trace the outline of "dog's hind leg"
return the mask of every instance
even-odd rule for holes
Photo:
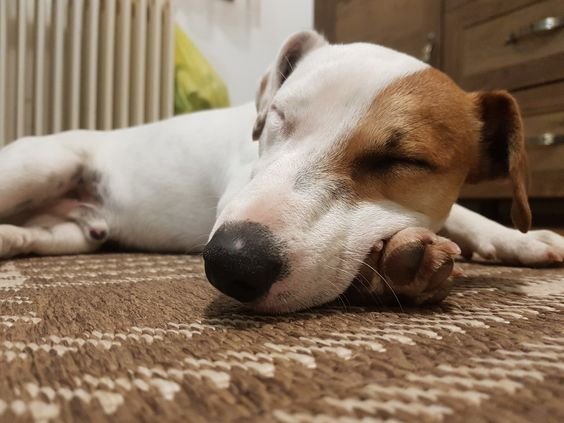
[[[82,254],[96,251],[102,244],[87,236],[79,224],[51,215],[43,215],[34,218],[34,226],[22,227],[11,225],[0,225],[0,258],[7,258],[19,255],[29,254],[48,255]]]
[[[105,242],[109,237],[109,226],[102,213],[98,207],[91,204],[71,199],[61,199],[42,213],[43,214],[51,215],[75,222],[81,229],[86,237],[90,240],[95,243]],[[37,217],[28,221],[24,226],[37,226]]]
[[[86,154],[81,149],[82,144],[79,133],[67,133],[41,137],[22,138],[0,150],[0,218],[4,218],[17,215],[26,210],[35,209],[47,201],[61,196],[73,188],[81,176]]]
[[[61,199],[53,205],[27,220],[23,226],[7,225],[0,225],[0,258],[4,258],[33,253],[40,255],[55,255],[88,253],[96,251],[109,237],[109,227],[100,210],[92,205],[69,199]]]

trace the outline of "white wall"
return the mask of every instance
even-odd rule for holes
[[[222,77],[228,86],[232,104],[236,105],[254,99],[255,91],[259,81],[267,67],[272,61],[282,42],[293,32],[313,28],[313,0],[176,0],[177,9],[176,20],[192,39]]]

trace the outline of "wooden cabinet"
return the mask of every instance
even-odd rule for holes
[[[533,1],[529,0],[477,0],[473,1],[445,0],[442,69],[467,90],[493,89],[502,88],[510,90],[517,99],[522,111],[527,142],[531,180],[529,194],[531,198],[564,198],[564,0]],[[507,183],[501,181],[464,187],[462,198],[509,198],[511,193]],[[556,27],[550,30],[551,21]]]
[[[441,15],[442,5],[440,0],[397,0],[393,1],[359,0],[316,0],[315,5],[315,26],[332,42],[346,43],[358,41],[365,41],[384,45],[417,57],[435,66],[440,66],[440,44],[442,21]]]
[[[534,214],[541,217],[536,223],[564,226],[564,119],[564,0],[315,0],[315,27],[322,32],[333,42],[369,41],[388,46],[420,58],[430,51],[429,62],[444,71],[466,90],[508,89],[517,99],[523,112],[531,175],[530,196]],[[505,215],[511,193],[505,181],[463,187],[461,200],[483,206],[481,211],[496,218],[495,209],[498,216]]]

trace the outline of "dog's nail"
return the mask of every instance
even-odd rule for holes
[[[558,254],[551,251],[550,251],[546,254],[547,260],[548,261],[554,263],[562,263],[563,261],[563,257]]]
[[[460,255],[462,254],[462,250],[461,249],[457,244],[451,243],[449,246],[448,252],[454,255]]]
[[[384,241],[382,240],[380,240],[373,245],[372,250],[374,252],[378,252],[382,250],[384,246]]]
[[[480,249],[479,250],[479,255],[483,258],[487,260],[495,260],[496,256],[496,250],[494,246],[492,245],[487,245]]]
[[[459,277],[464,275],[463,269],[458,266],[454,266],[451,276],[455,277]]]

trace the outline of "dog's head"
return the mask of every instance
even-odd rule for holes
[[[519,229],[526,231],[531,223],[525,185],[526,163],[520,114],[515,100],[505,91],[469,93],[462,90],[444,74],[411,57],[377,45],[367,44],[330,45],[316,32],[303,32],[291,36],[282,47],[272,67],[261,81],[256,101],[258,114],[252,137],[259,142],[260,156],[254,167],[251,180],[240,194],[223,209],[204,253],[208,278],[220,290],[263,311],[278,312],[292,311],[332,301],[346,290],[375,245],[407,226],[423,226],[438,230],[445,221],[462,185],[489,179],[509,177],[514,187],[513,220]]]

